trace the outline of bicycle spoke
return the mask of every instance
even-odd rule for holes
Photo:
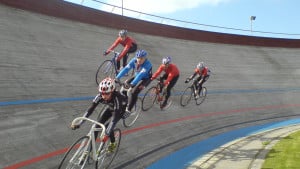
[[[58,168],[59,169],[66,169],[66,168],[70,169],[83,168],[87,161],[87,158],[89,151],[85,151],[87,150],[91,150],[85,146],[89,146],[89,141],[90,141],[88,136],[84,136],[76,141],[69,149],[67,153],[65,155]]]

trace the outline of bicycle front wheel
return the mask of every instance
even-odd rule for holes
[[[187,87],[183,92],[181,95],[180,102],[181,106],[183,106],[183,107],[187,105],[190,101],[193,94],[193,90],[192,87]]]
[[[107,77],[111,77],[114,76],[114,66],[111,60],[105,60],[98,68],[96,74],[95,79],[98,86],[99,84],[103,79]]]
[[[121,140],[121,130],[119,128],[115,128],[114,131],[115,140],[116,146],[113,152],[110,152],[108,151],[108,147],[110,143],[110,141],[108,141],[103,145],[101,150],[99,154],[95,165],[96,169],[108,169],[109,167],[112,163],[118,152]]]
[[[90,146],[89,144],[90,142],[90,138],[87,136],[83,136],[74,143],[69,149],[63,158],[58,168],[59,169],[79,169],[84,168],[84,167],[86,164],[88,158],[87,157],[89,154],[90,153],[85,151],[85,150],[90,150],[90,148],[89,147],[86,149],[86,146]]]
[[[136,103],[133,108],[132,107],[131,113],[128,118],[123,119],[123,125],[126,127],[131,127],[135,122],[138,118],[140,114],[141,108],[141,101],[139,97]]]
[[[153,105],[157,98],[157,90],[156,86],[154,86],[148,89],[143,97],[142,102],[142,109],[143,111],[147,111],[151,108],[152,108]]]
[[[207,91],[206,87],[202,87],[202,89],[199,93],[199,97],[200,98],[196,99],[196,105],[199,105],[203,103],[206,97]]]

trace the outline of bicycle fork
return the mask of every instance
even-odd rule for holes
[[[84,146],[83,152],[80,156],[78,160],[78,164],[75,163],[75,164],[80,166],[84,166],[85,161],[86,162],[85,158],[86,159],[89,152],[88,150],[89,146],[85,146],[85,145],[89,145],[91,140],[90,138],[89,141],[86,143],[80,145],[77,152],[75,154],[71,159],[70,161],[74,161],[74,159],[77,155],[78,154],[82,151],[81,150],[83,147]]]

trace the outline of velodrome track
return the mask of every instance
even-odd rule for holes
[[[118,29],[106,28],[52,17],[12,8],[0,4],[0,78],[0,168],[24,168],[49,169],[56,168],[66,148],[87,131],[87,125],[78,130],[73,131],[68,128],[70,121],[83,113],[90,103],[97,90],[94,78],[97,67],[105,58],[101,56],[102,51],[107,48],[116,37]],[[299,48],[281,48],[233,45],[192,41],[162,37],[130,32],[139,43],[139,48],[147,50],[154,69],[158,67],[162,56],[169,55],[173,57],[173,62],[179,65],[181,76],[175,88],[179,92],[186,87],[184,79],[191,74],[197,62],[202,60],[212,69],[213,74],[206,84],[209,92],[207,100],[199,107],[192,104],[185,108],[180,107],[178,98],[169,110],[161,112],[157,107],[143,113],[133,128],[127,129],[119,125],[124,133],[119,154],[112,168],[144,168],[159,159],[179,149],[212,136],[239,128],[299,117],[300,97],[300,69]]]

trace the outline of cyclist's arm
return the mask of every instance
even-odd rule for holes
[[[93,113],[95,109],[98,105],[101,100],[101,97],[99,93],[93,100],[92,104],[91,105],[85,112],[83,116],[83,117],[87,117],[87,118]],[[81,125],[85,122],[82,120],[80,121],[76,124],[73,126],[74,125],[70,126],[75,129],[76,129],[75,125],[76,126],[78,126],[77,128]]]
[[[179,71],[177,67],[174,65],[170,64],[170,68],[169,66],[170,71],[166,80],[164,83],[165,86],[169,85],[170,81],[176,76],[179,75]]]
[[[111,51],[112,50],[117,47],[119,43],[120,43],[122,39],[121,40],[119,36],[112,45],[107,49],[107,51],[108,55]]]
[[[151,80],[153,80],[157,78],[163,70],[163,65],[160,65],[160,66],[156,72],[152,75]]]
[[[132,69],[134,68],[134,66],[135,58],[134,58],[120,71],[116,77],[116,79],[120,79],[121,78],[126,74]]]
[[[193,79],[197,74],[197,72],[194,72],[189,78],[189,79]]]
[[[138,82],[142,80],[143,79],[150,78],[152,78],[148,76],[150,76],[149,73],[152,67],[152,64],[149,62],[148,62],[135,77],[131,82],[131,84],[130,82],[131,86],[136,86]]]
[[[93,100],[93,101],[90,107],[88,108],[83,116],[84,117],[88,117],[93,113],[95,109],[101,101],[102,99],[101,100],[101,96],[99,93]]]
[[[132,45],[133,41],[130,37],[127,37],[125,44],[126,43],[124,46],[124,48],[120,54],[117,59],[118,61],[122,59],[120,58],[123,58],[127,53]]]
[[[203,77],[207,76],[208,72],[208,69],[206,68],[202,71],[202,75]]]
[[[126,45],[120,54],[117,59],[117,61],[120,61],[127,53],[130,48],[130,45]]]

